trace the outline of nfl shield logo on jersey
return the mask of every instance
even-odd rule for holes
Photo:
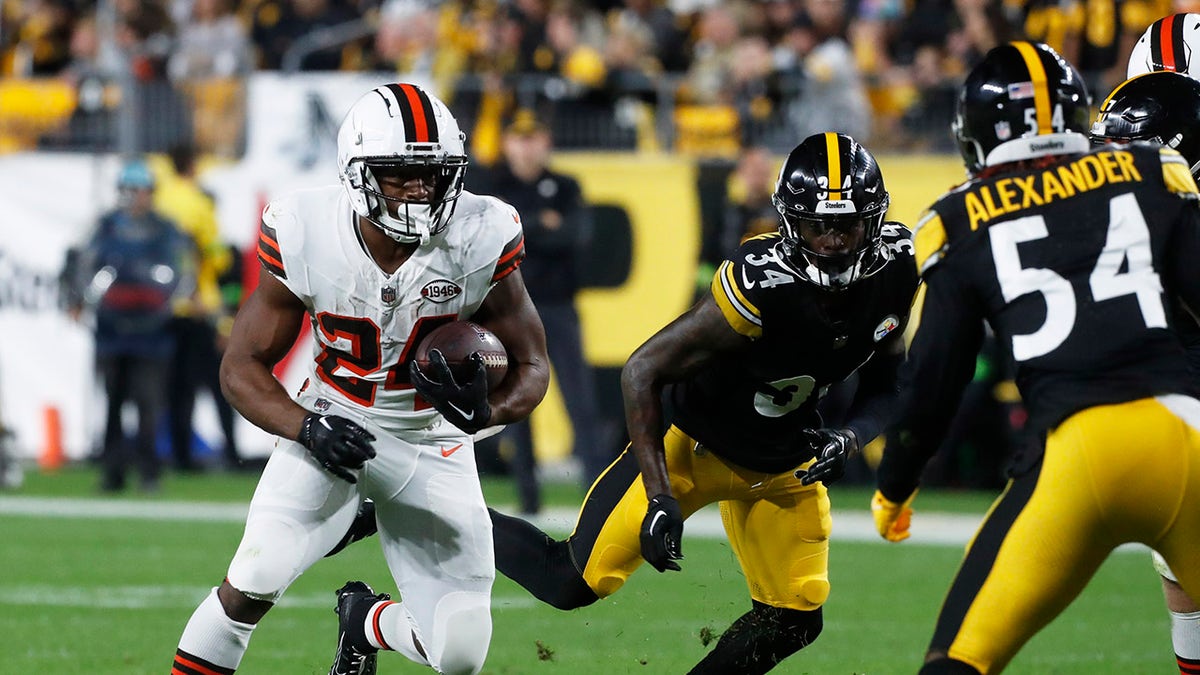
[[[398,296],[396,288],[391,286],[385,286],[381,288],[381,299],[384,304],[389,305],[395,304]]]

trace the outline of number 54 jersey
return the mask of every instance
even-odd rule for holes
[[[1200,307],[1200,212],[1196,185],[1183,158],[1175,152],[1145,143],[1101,147],[1038,167],[975,179],[941,197],[919,221],[914,233],[918,265],[928,285],[924,308],[905,372],[923,372],[911,396],[924,411],[955,404],[952,383],[967,377],[968,359],[961,352],[978,348],[984,317],[1012,354],[1017,370],[1017,384],[1030,414],[1029,429],[1044,432],[1080,409],[1170,393],[1194,393],[1195,385],[1174,327],[1171,299],[1178,293],[1195,308]],[[923,331],[926,324],[940,324],[939,330]]]
[[[268,205],[263,214],[258,250],[260,263],[302,301],[308,310],[314,338],[309,376],[301,401],[307,407],[325,407],[324,398],[369,416],[387,429],[415,429],[434,423],[437,413],[428,403],[416,396],[409,379],[409,363],[418,343],[437,326],[473,315],[493,285],[516,269],[525,255],[522,228],[516,211],[498,199],[463,192],[448,227],[419,248],[392,274],[386,274],[368,254],[358,232],[355,216],[341,186],[300,191]]]

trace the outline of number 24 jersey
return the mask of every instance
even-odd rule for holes
[[[356,228],[356,218],[341,186],[300,191],[268,205],[263,214],[258,251],[260,263],[306,305],[314,332],[313,358],[305,397],[325,397],[354,409],[359,409],[389,428],[416,428],[432,424],[437,411],[416,395],[409,380],[409,362],[420,340],[439,325],[473,316],[494,284],[517,268],[525,254],[520,218],[512,208],[498,199],[463,192],[447,228],[420,247],[393,274],[386,274],[367,253]]]

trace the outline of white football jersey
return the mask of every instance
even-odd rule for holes
[[[385,274],[368,254],[355,226],[356,217],[341,185],[296,192],[267,206],[263,214],[258,251],[260,263],[307,306],[314,334],[313,357],[301,401],[321,413],[321,398],[331,399],[369,416],[387,428],[412,429],[433,425],[438,414],[428,403],[416,396],[409,379],[409,363],[420,340],[439,325],[473,316],[494,284],[517,268],[524,256],[524,241],[519,217],[513,208],[496,198],[462,192],[448,227],[419,248],[393,274]]]

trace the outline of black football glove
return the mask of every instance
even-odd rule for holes
[[[667,570],[680,571],[680,566],[674,561],[682,559],[681,542],[684,521],[677,500],[671,496],[660,494],[651,499],[641,527],[640,538],[642,556],[658,571],[663,572]]]
[[[800,469],[795,472],[795,476],[800,479],[803,485],[810,485],[819,481],[828,486],[843,477],[848,459],[852,454],[858,451],[858,443],[853,433],[848,430],[832,429],[806,429],[801,432],[802,437],[811,447],[816,460],[807,470]]]
[[[338,553],[351,544],[373,535],[378,531],[374,501],[366,499],[359,506],[354,519],[349,528],[342,538],[324,557],[330,557]]]
[[[463,378],[467,383],[462,385],[457,383],[442,353],[436,349],[430,351],[429,363],[434,380],[428,377],[420,370],[415,361],[410,362],[410,379],[418,394],[426,400],[452,424],[467,433],[473,433],[488,426],[492,412],[487,399],[488,391],[485,367],[482,358],[477,352],[469,357],[475,369]]]
[[[326,470],[352,484],[357,482],[356,477],[347,469],[360,469],[366,461],[375,457],[376,453],[370,442],[376,440],[372,434],[355,422],[340,416],[311,413],[304,418],[298,440]]]

